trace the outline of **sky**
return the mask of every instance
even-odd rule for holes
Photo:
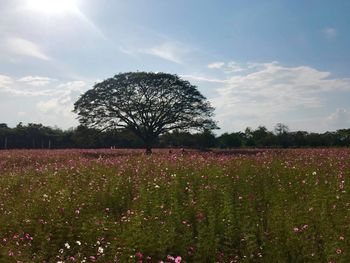
[[[301,130],[312,132],[334,131],[343,128],[350,128],[350,0],[293,0],[246,1],[242,0],[179,0],[175,1],[133,0],[0,0],[0,123],[6,123],[12,128],[20,122],[27,123],[33,122],[64,129],[77,126],[76,116],[72,111],[74,102],[96,83],[122,72],[140,71],[166,72],[178,75],[194,84],[215,108],[215,119],[221,129],[217,133],[242,131],[247,127],[255,128],[262,125],[272,130],[277,123],[285,123],[292,131]]]

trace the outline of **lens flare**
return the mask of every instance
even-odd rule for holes
[[[71,13],[78,11],[77,2],[76,0],[27,0],[26,4],[27,4],[28,9],[32,10],[33,11],[40,12],[49,15],[57,15]]]

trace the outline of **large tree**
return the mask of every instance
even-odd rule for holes
[[[81,124],[90,127],[101,129],[127,128],[134,132],[138,137],[142,139],[146,147],[146,153],[151,153],[151,149],[157,140],[160,134],[168,132],[172,130],[188,130],[192,129],[203,130],[209,130],[218,128],[215,123],[211,118],[214,110],[204,96],[198,91],[197,87],[175,75],[164,73],[140,72],[129,72],[116,75],[101,82],[94,85],[94,87],[82,95],[75,104],[74,112],[78,113],[78,118]]]

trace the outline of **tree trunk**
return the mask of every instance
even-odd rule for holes
[[[152,148],[155,144],[156,140],[156,137],[152,134],[145,137],[147,138],[144,140],[145,144],[146,150],[145,154],[148,155],[152,154]]]
[[[4,149],[7,149],[7,137],[5,137],[4,144]]]
[[[148,155],[152,154],[152,150],[151,146],[146,146],[146,149],[145,154]]]

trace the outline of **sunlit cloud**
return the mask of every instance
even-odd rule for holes
[[[244,66],[237,62],[233,61],[232,61],[227,64],[226,72],[239,72],[244,71],[248,69],[253,67],[252,65],[248,65]]]
[[[149,49],[145,49],[141,51],[141,52],[159,57],[163,59],[171,61],[177,63],[181,63],[181,61],[177,48],[170,44],[166,43],[159,46],[154,47]]]
[[[220,79],[211,77],[195,75],[188,74],[184,74],[180,76],[183,77],[181,78],[187,79],[191,81],[191,80],[204,82],[221,83],[227,83],[230,81],[225,79]]]
[[[19,79],[18,80],[19,82],[23,82],[33,86],[44,86],[52,82],[53,81],[55,81],[55,79],[52,79],[48,77],[34,76],[26,76]]]
[[[0,75],[0,92],[7,93],[12,96],[27,97],[58,97],[65,96],[68,94],[76,93],[77,94],[83,91],[86,86],[86,81],[77,80],[68,82],[63,82],[52,78],[40,76],[26,76],[16,79],[10,77],[5,75]]]
[[[335,112],[329,115],[326,119],[327,124],[338,129],[346,127],[350,127],[350,109],[338,108]]]
[[[51,60],[51,58],[42,50],[40,46],[33,42],[23,38],[17,37],[9,37],[5,39],[5,40],[3,48],[2,46],[3,52],[9,52],[15,55],[24,56],[30,57],[42,60]]]
[[[222,68],[225,64],[224,62],[214,62],[209,64],[206,66],[210,69],[218,69]]]
[[[16,116],[20,119],[24,118],[28,120],[28,121],[33,119],[51,125],[58,125],[61,127],[67,127],[76,126],[78,122],[75,118],[76,117],[72,112],[74,107],[74,103],[82,93],[88,89],[88,86],[86,82],[81,80],[77,80],[65,82],[47,77],[40,76],[26,76],[19,78],[15,78],[5,75],[0,75],[0,98],[5,96],[14,100],[24,100],[32,103],[28,106],[24,112],[22,107],[18,107],[16,112],[11,112],[12,116]],[[35,112],[35,116],[31,115]]]
[[[73,13],[77,11],[78,9],[76,0],[49,0],[51,1],[45,0],[25,0],[24,3],[25,8],[29,10],[30,11],[37,12],[42,14],[51,15],[63,15],[67,13]]]
[[[308,109],[319,109],[330,102],[326,100],[328,92],[350,92],[350,79],[344,78],[331,78],[331,72],[324,72],[308,66],[289,67],[283,66],[276,62],[268,63],[252,63],[236,66],[246,70],[246,71],[233,72],[226,78],[220,79],[208,76],[185,75],[182,77],[201,82],[212,82],[220,86],[216,89],[217,95],[211,98],[211,102],[216,109],[216,117],[219,122],[219,126],[226,130],[243,130],[247,124],[254,125],[258,125],[263,124],[273,126],[276,121],[284,114],[290,115],[293,111],[304,110],[306,113]],[[344,112],[337,112],[338,115]],[[225,71],[226,67],[221,69]]]
[[[5,89],[10,85],[11,85],[13,81],[11,77],[4,75],[0,75],[0,89],[3,88],[1,89]]]
[[[163,59],[172,62],[179,64],[182,64],[185,57],[187,55],[191,52],[190,48],[189,48],[182,44],[177,42],[162,42],[164,43],[157,45],[152,46],[154,47],[144,48],[131,48],[119,47],[119,50],[123,53],[133,56],[142,55],[149,55]]]
[[[56,87],[54,92],[55,96],[45,98],[39,101],[36,106],[40,113],[42,118],[46,120],[52,120],[52,122],[56,124],[64,121],[67,123],[73,124],[77,123],[76,117],[72,112],[74,107],[74,103],[78,98],[81,93],[86,89],[87,84],[83,81],[73,81],[71,82],[64,83]]]

